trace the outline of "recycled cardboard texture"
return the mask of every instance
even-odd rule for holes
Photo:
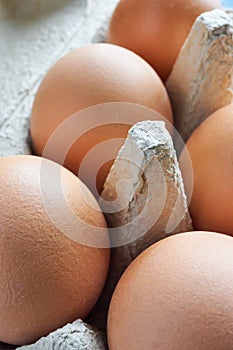
[[[174,66],[171,74],[166,83],[167,88],[171,99],[176,123],[176,128],[186,142],[194,130],[204,119],[217,110],[233,101],[233,24],[231,19],[225,12],[218,10],[214,10],[205,13],[198,17],[189,36],[186,41]]]

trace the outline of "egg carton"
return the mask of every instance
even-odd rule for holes
[[[0,122],[0,157],[15,154],[31,154],[31,149],[28,140],[28,122],[34,97],[40,83],[48,69],[62,56],[73,49],[92,42],[104,41],[108,21],[118,0],[68,1],[42,1],[30,0],[30,7],[27,0],[21,2],[21,8],[17,8],[17,1],[2,1],[0,9],[0,54],[0,71],[2,75],[0,82],[1,93],[0,106],[1,113]],[[112,292],[121,275],[134,258],[150,245],[171,234],[192,230],[192,224],[188,211],[188,203],[172,140],[163,123],[146,121],[133,126],[110,172],[105,184],[103,195],[105,200],[111,200],[117,184],[122,178],[131,180],[133,177],[135,186],[129,191],[123,191],[126,208],[120,215],[106,214],[107,221],[111,223],[111,227],[117,227],[134,220],[138,203],[145,206],[149,195],[140,171],[132,166],[123,172],[125,159],[130,159],[133,164],[138,164],[140,169],[144,169],[146,178],[150,180],[150,188],[156,196],[156,205],[163,206],[159,220],[153,225],[156,208],[146,213],[146,219],[150,224],[150,230],[138,240],[120,247],[113,248],[109,278],[99,301],[90,316],[88,322],[100,328],[105,329],[107,310]],[[172,102],[177,123],[176,128],[185,140],[194,130],[209,114],[232,101],[233,81],[233,29],[231,20],[224,12],[216,10],[200,16],[195,23],[189,36],[182,49],[171,74],[166,83]],[[24,350],[52,350],[55,346],[59,349],[71,349],[75,346],[80,349],[90,349],[103,350],[107,348],[104,334],[78,320],[73,324],[55,332],[34,345],[18,348]],[[167,196],[164,198],[161,174],[158,169],[162,169],[162,175],[166,178]],[[74,336],[70,344],[66,343],[66,337],[71,331]],[[10,34],[11,44],[3,37],[8,30]],[[134,225],[127,233],[129,240],[135,229]],[[0,344],[0,350],[14,348]],[[178,149],[180,142],[179,135],[175,139]],[[233,18],[233,11],[227,10],[228,14]],[[133,224],[140,228],[140,222],[136,221]],[[221,85],[221,91],[212,88]],[[203,79],[195,79],[198,73]],[[7,56],[7,52],[11,52],[11,56]],[[223,64],[219,65],[220,60]]]

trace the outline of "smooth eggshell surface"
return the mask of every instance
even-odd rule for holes
[[[196,229],[202,230],[222,232],[233,236],[233,103],[217,111],[205,120],[196,130],[191,136],[186,145],[186,148],[189,153],[192,163],[194,179],[192,195],[189,208]],[[188,194],[190,186],[189,166],[183,153],[180,158],[180,164],[186,189]]]
[[[191,28],[197,16],[204,12],[221,7],[221,2],[218,0],[172,0],[168,1],[162,0],[121,0],[116,8],[111,20],[107,39],[110,43],[119,45],[127,48],[138,54],[151,64],[163,80],[166,80],[173,66],[183,44],[188,35]]]
[[[58,143],[50,153],[49,158],[61,163],[58,159],[61,152],[68,151],[63,165],[74,173],[93,190],[88,178],[93,171],[94,166],[91,160],[87,165],[87,169],[81,175],[79,172],[80,166],[87,153],[102,142],[117,139],[122,139],[120,144],[116,146],[116,151],[110,160],[115,159],[130,127],[134,122],[128,118],[126,109],[124,123],[113,123],[114,106],[110,113],[98,112],[101,116],[100,125],[96,126],[94,122],[90,122],[90,114],[98,113],[95,110],[88,112],[83,116],[78,117],[69,129],[64,122],[72,119],[68,118],[80,111],[92,106],[112,102],[123,102],[132,103],[144,106],[158,112],[172,124],[173,118],[169,99],[165,88],[157,74],[145,61],[135,54],[123,48],[108,44],[93,44],[76,50],[63,57],[48,73],[41,85],[35,99],[31,117],[31,136],[36,154],[41,155],[47,143],[54,131],[58,132],[57,127],[62,128]],[[97,180],[97,185],[100,192],[112,163],[107,166],[103,167]],[[102,151],[98,150],[94,158],[99,160],[99,164],[103,166],[106,162],[105,156],[108,149],[115,147],[107,145]],[[75,132],[85,129],[72,145],[67,148],[64,144],[72,138]],[[144,115],[141,115],[138,121],[144,120]]]

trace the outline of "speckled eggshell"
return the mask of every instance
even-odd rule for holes
[[[229,350],[233,348],[233,238],[228,236],[215,233],[203,232],[191,232],[172,236],[154,245],[141,254],[129,267],[120,281],[115,291],[111,302],[108,320],[108,341],[110,350],[195,350]]]
[[[101,212],[96,210],[98,207],[94,198],[86,188],[71,172],[48,160],[43,159],[43,176],[45,176],[47,189],[41,186],[42,166],[41,158],[30,156],[14,156],[0,159],[0,295],[0,341],[12,344],[23,345],[31,343],[74,320],[86,317],[96,302],[103,288],[109,267],[109,249],[94,248],[79,243],[79,234],[91,235],[95,232],[94,227],[102,227],[103,235],[108,241],[108,234],[104,217]],[[61,183],[65,199],[69,207],[78,218],[87,224],[85,233],[81,231],[77,223],[77,231],[72,233],[75,240],[62,233],[48,215],[49,209],[56,209],[58,219],[68,228],[70,224],[64,212],[58,192],[53,190],[54,174],[57,170],[61,172]],[[49,192],[46,207],[42,199],[42,191]]]

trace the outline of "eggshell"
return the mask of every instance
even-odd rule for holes
[[[31,343],[64,325],[77,319],[86,317],[96,302],[103,288],[109,265],[109,249],[96,248],[80,244],[78,238],[80,234],[89,235],[95,233],[94,227],[102,227],[106,240],[108,240],[108,234],[105,221],[101,212],[94,209],[98,207],[95,200],[83,184],[69,171],[50,161],[31,156],[16,156],[0,159],[0,269],[0,341],[18,345]],[[86,232],[81,232],[79,225],[73,234],[77,241],[63,234],[50,218],[48,214],[51,209],[55,209],[58,216],[65,226],[69,227],[70,223],[62,210],[61,199],[53,188],[54,174],[57,170],[61,171],[61,184],[67,204],[76,216],[86,224]],[[47,206],[42,199],[42,191],[45,191],[45,187],[41,187],[42,175],[47,179]],[[87,198],[93,207],[89,206],[86,202]]]
[[[107,40],[110,43],[119,45],[127,48],[138,54],[151,64],[163,80],[166,80],[173,66],[183,44],[188,35],[191,28],[197,16],[206,11],[221,7],[221,2],[218,0],[172,0],[168,1],[162,0],[121,0],[116,8],[111,20]]]
[[[224,350],[233,348],[233,241],[232,237],[215,233],[203,232],[193,232],[172,236],[152,246],[138,257],[130,266],[121,279],[114,293],[111,303],[108,321],[108,338],[110,350],[126,350],[130,349],[137,350]]]
[[[226,234],[233,235],[233,103],[217,111],[209,117],[197,128],[188,141],[186,145],[191,158],[194,176],[193,191],[190,203],[190,212],[196,229],[221,232]],[[184,154],[181,154],[180,163],[187,192],[188,193],[191,186],[189,179],[190,169]]]
[[[171,123],[173,118],[169,99],[165,88],[160,79],[151,67],[137,55],[123,48],[107,44],[93,44],[76,50],[63,57],[48,73],[41,85],[35,99],[31,117],[31,136],[36,154],[41,155],[50,137],[57,128],[72,115],[91,106],[112,102],[127,102],[141,105],[157,111]],[[108,124],[96,127],[88,124],[89,117],[87,116],[77,122],[71,132],[63,131],[59,146],[51,154],[50,158],[57,161],[57,155],[63,148],[62,143],[64,138],[70,139],[73,130],[77,130],[87,125],[89,130],[76,141],[67,154],[64,165],[74,173],[78,174],[80,165],[85,155],[98,144],[107,140],[126,137],[128,130],[132,124],[128,125],[127,112],[125,116],[126,125],[112,123],[114,110],[108,116],[104,116],[102,121]],[[103,167],[99,175],[98,185],[101,189],[112,163],[107,166]],[[87,172],[79,178],[89,185],[88,178],[93,169],[93,165],[89,164]],[[96,156],[104,166],[106,149]],[[124,141],[117,148],[117,153]]]

